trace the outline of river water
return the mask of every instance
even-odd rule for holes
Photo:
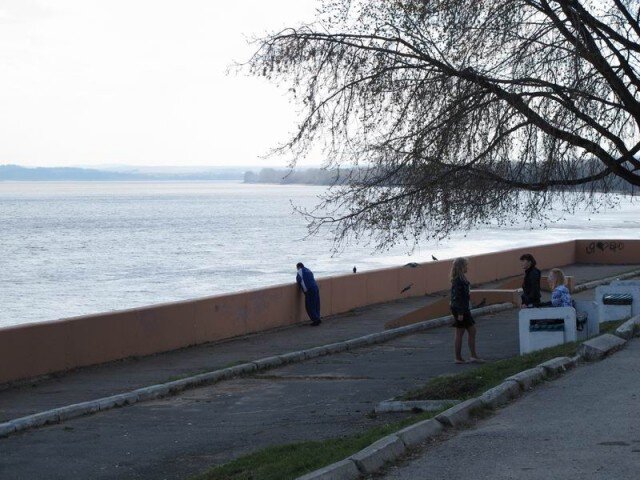
[[[446,258],[576,238],[640,238],[639,202],[623,198],[619,207],[596,214],[579,212],[541,229],[523,225],[495,228],[490,227],[455,235],[445,242],[424,242],[409,255],[403,246],[377,253],[368,245],[351,245],[332,256],[332,240],[328,235],[306,238],[305,220],[293,213],[292,204],[311,207],[326,188],[294,185],[247,185],[236,182],[0,182],[0,327],[224,293],[294,281],[296,261],[303,261],[319,276],[350,273],[354,265],[361,271],[413,262],[431,261],[431,256]]]

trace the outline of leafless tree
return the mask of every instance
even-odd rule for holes
[[[490,222],[502,224],[519,219],[542,219],[552,202],[569,212],[579,203],[598,208],[602,193],[623,185],[633,189],[640,185],[640,105],[640,1],[632,0],[328,0],[322,2],[316,23],[276,33],[259,41],[259,48],[248,64],[249,72],[288,86],[303,112],[298,131],[278,149],[298,158],[321,144],[330,168],[344,168],[355,173],[345,185],[336,185],[310,215],[311,230],[330,224],[338,240],[371,234],[381,246],[428,237],[443,237],[455,230]]]

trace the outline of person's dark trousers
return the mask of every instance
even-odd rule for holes
[[[550,305],[545,305],[538,301],[530,302],[529,303],[529,299],[524,295],[521,295],[521,301],[523,305],[527,305],[531,307],[536,308],[547,306],[549,306]],[[545,302],[549,304],[551,303],[549,302]]]
[[[320,323],[321,319],[320,316],[320,301],[319,290],[316,286],[316,288],[308,290],[305,295],[305,307],[308,315],[311,320],[314,324]]]

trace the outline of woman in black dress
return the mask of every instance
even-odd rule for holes
[[[468,344],[470,352],[470,362],[475,363],[482,363],[483,361],[478,356],[476,350],[476,327],[470,311],[470,284],[465,275],[468,268],[468,262],[466,258],[458,258],[453,261],[450,275],[451,285],[450,307],[454,319],[453,326],[455,329],[454,347],[455,351],[455,363],[461,364],[466,363],[461,354],[462,343],[465,330],[468,334]]]

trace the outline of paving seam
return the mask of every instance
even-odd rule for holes
[[[415,448],[426,441],[439,436],[442,430],[465,427],[481,409],[496,409],[516,400],[525,392],[533,389],[545,379],[554,380],[583,360],[589,359],[579,354],[573,357],[557,357],[506,379],[502,383],[478,396],[467,400],[448,409],[433,418],[416,423],[379,439],[375,442],[345,459],[299,477],[295,480],[327,480],[331,479],[354,480],[382,471],[389,463],[399,460],[410,449]],[[635,336],[640,336],[640,315],[629,320],[626,327],[631,327]],[[605,346],[603,355],[590,359],[599,360],[618,351],[621,345],[610,344]],[[615,333],[616,338],[620,339],[623,347],[630,340],[626,338],[627,332],[621,326]],[[596,343],[613,335],[605,334],[586,341]]]
[[[406,335],[447,325],[452,319],[451,314],[442,317],[330,344],[268,357],[228,368],[203,373],[178,380],[136,389],[132,391],[52,409],[0,423],[0,438],[22,431],[47,425],[56,424],[67,420],[145,401],[153,400],[180,393],[184,390],[212,384],[258,371],[266,370],[290,363],[297,363],[310,359],[385,342]],[[634,277],[640,275],[640,268],[620,275],[584,283],[573,287],[576,293],[618,280]],[[475,315],[484,315],[514,308],[511,303],[503,303],[472,310]]]

